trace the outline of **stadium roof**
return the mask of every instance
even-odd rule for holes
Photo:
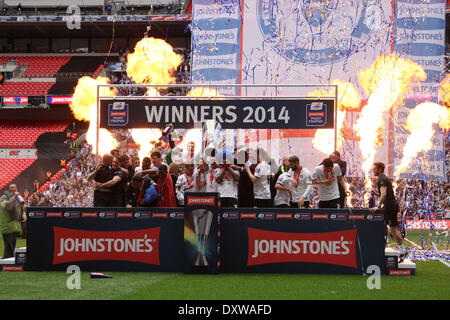
[[[144,21],[126,20],[120,16],[114,21],[108,21],[96,22],[90,21],[89,17],[85,17],[81,23],[81,28],[70,30],[67,26],[66,21],[54,22],[34,22],[30,21],[24,22],[5,22],[0,20],[0,38],[113,38],[111,37],[140,38],[146,31],[148,26],[152,26],[148,36],[161,38],[190,36],[190,28],[189,30],[190,17],[164,16],[153,16],[149,19]]]

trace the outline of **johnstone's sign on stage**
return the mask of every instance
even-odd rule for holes
[[[272,129],[329,129],[334,127],[334,100],[330,99],[319,100],[313,99],[291,100],[287,99],[279,100],[233,100],[221,99],[209,100],[147,99],[137,100],[105,99],[100,102],[100,128],[141,128],[158,127],[163,128],[166,124],[171,123],[177,128],[193,128],[195,123],[203,123],[209,120],[214,120],[222,124],[222,128],[234,129],[239,128]]]

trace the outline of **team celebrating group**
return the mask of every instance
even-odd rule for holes
[[[317,186],[319,197],[318,208],[345,208],[345,199],[349,192],[347,185],[343,177],[346,172],[346,162],[341,160],[340,153],[336,151],[326,158],[312,171],[302,166],[298,156],[285,157],[277,172],[271,165],[272,161],[264,149],[258,147],[256,150],[246,149],[237,152],[235,157],[225,151],[212,157],[202,158],[185,163],[180,167],[174,163],[164,164],[160,151],[152,151],[151,156],[143,159],[141,167],[139,158],[133,158],[130,163],[128,156],[120,156],[116,149],[109,154],[103,156],[103,160],[87,178],[95,182],[94,207],[167,207],[184,206],[184,192],[218,192],[221,207],[290,208],[310,208],[313,186]]]

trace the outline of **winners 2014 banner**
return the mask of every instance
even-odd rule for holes
[[[193,128],[196,123],[204,123],[209,120],[215,120],[225,129],[252,128],[266,129],[270,128],[315,129],[329,129],[334,127],[334,100],[325,99],[321,100],[313,99],[305,100],[226,100],[222,99],[206,100],[156,100],[152,99],[146,100],[101,100],[100,107],[100,128],[141,128],[158,127],[163,128],[170,123],[177,128]]]

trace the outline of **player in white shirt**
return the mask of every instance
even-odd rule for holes
[[[261,208],[268,208],[272,207],[271,192],[270,188],[271,168],[267,161],[268,157],[266,152],[262,148],[258,148],[257,153],[257,161],[258,163],[253,174],[250,169],[249,166],[245,166],[245,170],[246,170],[253,184],[254,188],[254,202],[253,200],[254,207]]]
[[[184,173],[179,176],[175,185],[176,191],[177,205],[180,206],[184,206],[184,195],[185,191],[192,191],[195,186],[194,179],[194,165],[192,164],[185,164],[184,166],[185,168]]]
[[[202,158],[199,161],[198,167],[194,174],[194,179],[195,183],[194,192],[217,192],[217,185],[214,178],[214,169],[209,166]]]
[[[297,156],[293,156],[288,159],[290,169],[288,172],[291,184],[292,197],[290,203],[290,208],[309,208],[311,198],[312,187],[312,183],[309,170],[306,168],[301,166],[299,162],[299,158]]]
[[[292,197],[291,184],[291,176],[287,173],[289,172],[285,172],[281,174],[280,174],[275,184],[276,194],[274,198],[274,206],[278,208],[289,208],[290,206],[290,201]]]
[[[317,185],[319,190],[319,208],[339,208],[340,192],[339,194],[338,182],[342,185],[348,194],[348,191],[343,180],[342,175],[340,168],[338,164],[333,162],[330,158],[323,159],[323,164],[316,167],[311,177],[313,185]]]
[[[221,207],[237,207],[238,191],[238,184],[240,177],[239,171],[232,169],[230,164],[224,156],[221,166],[220,164],[216,170],[215,168],[214,174],[215,180],[217,184],[217,192],[219,193],[220,203]]]

